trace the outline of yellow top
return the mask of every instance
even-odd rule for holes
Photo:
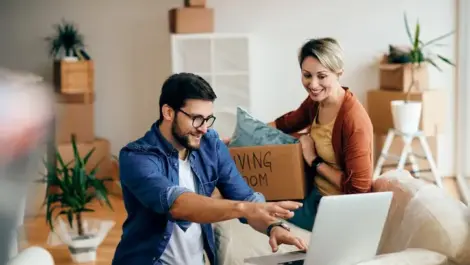
[[[314,120],[311,129],[310,134],[314,142],[317,154],[317,155],[323,159],[325,163],[332,167],[341,170],[337,163],[332,143],[332,131],[335,123],[335,119],[327,124],[318,124],[317,122],[318,114]],[[323,195],[336,195],[341,194],[340,188],[333,184],[323,177],[318,174],[315,178],[315,184],[317,185],[319,192]]]

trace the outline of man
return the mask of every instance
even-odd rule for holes
[[[273,251],[277,251],[279,243],[294,245],[303,250],[307,248],[304,242],[290,233],[287,226],[278,220],[293,217],[292,211],[302,206],[295,202],[265,203],[264,198],[261,194],[253,192],[240,175],[225,145],[214,130],[208,129],[214,124],[213,105],[216,96],[209,84],[199,76],[188,73],[173,74],[163,84],[160,100],[160,118],[142,138],[130,143],[121,150],[119,160],[124,202],[129,216],[123,225],[123,235],[115,253],[113,265],[145,264],[185,264],[200,265],[204,264],[204,250],[211,264],[216,265],[215,244],[211,223],[237,218],[247,223],[257,231],[268,234]],[[210,198],[216,186],[225,199]]]

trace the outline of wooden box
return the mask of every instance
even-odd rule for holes
[[[210,8],[196,8],[184,7],[182,8],[174,8],[169,11],[169,18],[170,32],[173,33],[209,33],[214,32],[214,10]]]
[[[90,104],[94,103],[95,99],[95,95],[92,93],[79,93],[81,94],[76,93],[72,94],[68,93],[56,93],[56,101],[60,103],[82,104]]]
[[[380,78],[379,82],[381,90],[407,91],[412,81],[412,76],[411,72],[412,64],[388,64],[385,57],[380,64],[379,69],[379,74]],[[415,66],[415,80],[418,82],[412,89],[413,92],[421,91],[429,89],[428,64],[423,63],[418,67]]]
[[[83,104],[61,103],[56,103],[56,107],[58,114],[56,122],[55,140],[57,144],[70,143],[71,139],[71,134],[75,134],[77,142],[92,142],[95,140],[94,127],[94,104]]]
[[[85,94],[94,92],[94,66],[93,61],[80,61],[70,62],[61,60],[63,61],[54,61],[54,84],[56,91],[61,93],[68,94]]]
[[[419,129],[423,131],[426,136],[436,136],[437,134],[444,133],[447,127],[446,112],[447,108],[445,102],[447,102],[444,91],[436,90],[428,90],[426,91],[410,93],[410,100],[422,102],[422,109]],[[395,100],[406,100],[406,92],[378,90],[378,89],[367,91],[367,111],[370,117],[375,133],[380,134],[387,134],[389,129],[394,127],[393,119],[391,109],[391,102]]]

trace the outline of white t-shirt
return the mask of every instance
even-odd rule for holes
[[[179,226],[175,224],[173,230],[170,240],[164,252],[160,258],[163,264],[176,265],[182,265],[186,264],[197,265],[204,265],[203,257],[204,249],[202,230],[201,225],[197,223],[192,223],[185,233]],[[179,159],[179,185],[196,192],[194,175],[190,167],[189,159],[183,160]]]

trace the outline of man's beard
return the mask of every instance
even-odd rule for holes
[[[181,133],[181,130],[178,125],[175,118],[175,120],[172,122],[171,131],[173,137],[180,145],[189,150],[192,151],[199,149],[199,146],[194,146],[190,144],[189,136],[189,132],[188,134],[185,134]]]

